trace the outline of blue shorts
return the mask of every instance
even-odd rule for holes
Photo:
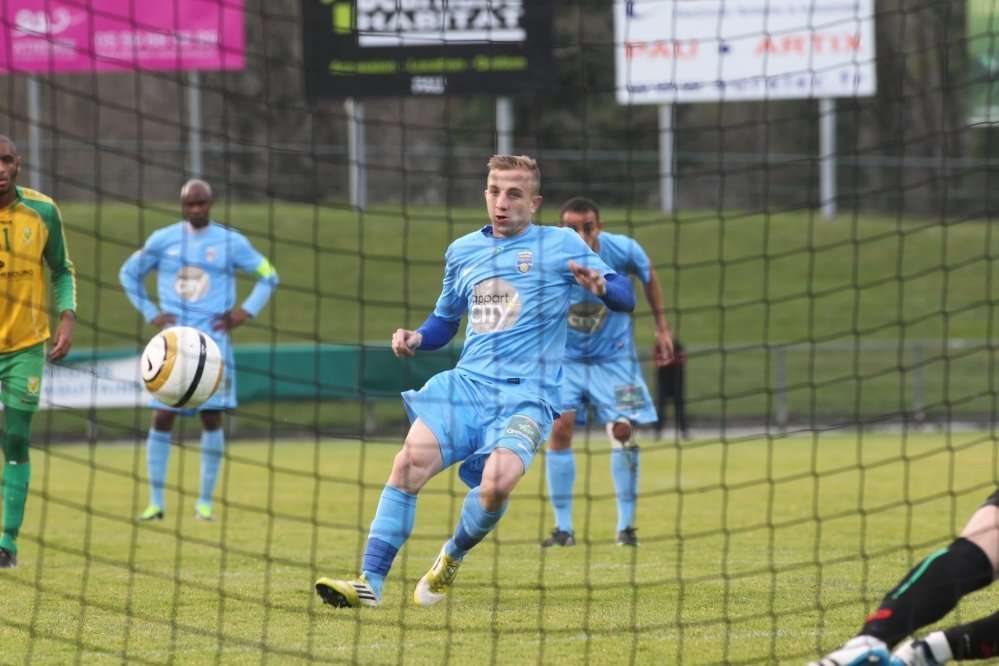
[[[509,449],[519,456],[526,472],[539,448],[548,438],[557,412],[537,394],[537,388],[527,389],[520,386],[473,376],[457,369],[436,374],[418,391],[405,391],[402,397],[411,422],[419,418],[429,427],[439,442],[444,468],[460,462],[459,476],[471,489],[480,485],[483,468],[490,453],[497,448]]]
[[[225,361],[225,366],[222,383],[217,390],[207,401],[195,408],[176,408],[168,405],[154,398],[149,402],[149,407],[153,409],[169,411],[187,416],[191,416],[203,411],[222,411],[236,408],[238,404],[236,393],[236,369],[231,339],[229,335],[212,330],[210,324],[196,327],[213,339],[217,343]]]
[[[561,388],[561,411],[576,410],[576,423],[586,424],[586,404],[595,407],[598,423],[612,422],[619,418],[626,418],[635,423],[642,424],[654,423],[659,419],[637,359],[632,358],[599,362],[583,362],[566,359],[563,364],[563,382]]]

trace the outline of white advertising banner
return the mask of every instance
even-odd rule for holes
[[[871,96],[876,92],[874,25],[874,0],[615,0],[616,91],[619,104],[659,104],[777,99]]]
[[[78,409],[147,406],[151,398],[140,378],[139,368],[140,356],[136,356],[56,366],[47,364],[43,376],[40,404],[41,409],[68,408]]]

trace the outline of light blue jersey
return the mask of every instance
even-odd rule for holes
[[[226,385],[199,409],[224,409],[236,407],[234,358],[228,334],[212,330],[213,321],[224,313],[237,307],[236,271],[258,275],[258,280],[252,292],[241,306],[255,318],[266,303],[278,281],[276,272],[264,256],[239,232],[214,222],[199,231],[184,220],[152,233],[144,247],[132,255],[121,268],[119,278],[128,298],[148,322],[161,312],[175,315],[177,325],[194,327],[211,336],[219,346],[226,361]],[[147,274],[156,270],[158,306],[149,296],[143,283]]]
[[[613,312],[601,300],[577,285],[572,291],[568,319],[567,359],[584,361],[595,360],[604,361],[637,358],[634,345],[631,313]],[[645,284],[649,282],[651,267],[648,257],[637,241],[624,235],[602,232],[599,235],[599,257],[615,272],[622,275],[635,275]]]
[[[444,467],[463,461],[459,474],[470,487],[478,487],[486,457],[499,446],[516,452],[527,471],[536,452],[548,437],[558,409],[570,292],[576,280],[568,268],[569,260],[608,275],[613,272],[572,230],[532,225],[515,238],[494,238],[490,226],[454,241],[447,250],[443,288],[434,311],[435,316],[455,322],[468,312],[464,349],[455,369],[437,374],[419,390],[402,393],[411,420],[421,419],[434,434],[440,446]]]
[[[583,289],[576,288],[572,290],[568,319],[568,337],[560,406],[563,411],[576,410],[576,423],[586,423],[586,403],[594,407],[598,421],[603,424],[623,417],[641,424],[656,422],[657,414],[644,379],[634,344],[631,314],[611,311],[599,300]],[[652,276],[649,259],[639,244],[633,239],[624,235],[601,232],[598,237],[600,245],[598,254],[616,273],[623,275],[636,275],[645,285]]]
[[[614,272],[570,229],[532,225],[513,239],[492,237],[491,226],[453,241],[447,251],[443,288],[434,311],[435,316],[454,321],[468,311],[464,348],[456,368],[499,381],[540,388],[542,398],[557,406],[557,387],[561,383],[563,354],[566,342],[566,318],[572,293],[579,287],[567,264],[570,260],[606,275]]]

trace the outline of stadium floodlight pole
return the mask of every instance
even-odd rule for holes
[[[514,117],[512,100],[510,97],[503,96],[496,98],[496,150],[498,154],[513,155],[513,150]]]
[[[41,100],[40,83],[36,75],[29,75],[26,80],[29,126],[29,160],[30,168],[29,183],[31,188],[40,191],[42,187],[41,154]]]
[[[659,129],[659,158],[660,180],[660,201],[661,211],[665,213],[673,213],[675,209],[675,159],[674,104],[662,104],[658,106]]]
[[[203,174],[203,167],[201,133],[202,128],[201,119],[201,101],[199,72],[191,70],[188,74],[188,107],[189,139],[188,143],[189,157],[188,161],[190,176],[200,178]]]
[[[822,215],[829,220],[835,219],[837,212],[836,148],[836,106],[835,99],[830,97],[823,97],[819,99],[820,149],[820,196]]]
[[[352,98],[348,98],[344,104],[347,116],[348,128],[347,135],[348,141],[349,185],[350,205],[363,211],[366,207],[366,154],[364,120],[364,104]]]

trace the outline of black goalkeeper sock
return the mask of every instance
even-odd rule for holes
[[[959,625],[944,631],[944,635],[950,647],[954,660],[988,659],[999,655],[999,612],[989,616],[964,625]]]
[[[891,647],[919,628],[939,620],[954,608],[961,597],[969,593],[987,586],[993,581],[993,568],[987,556],[975,543],[963,538],[957,538],[948,548],[937,551],[928,556],[907,575],[897,587],[887,594],[878,610],[868,616],[861,633],[879,638]]]

